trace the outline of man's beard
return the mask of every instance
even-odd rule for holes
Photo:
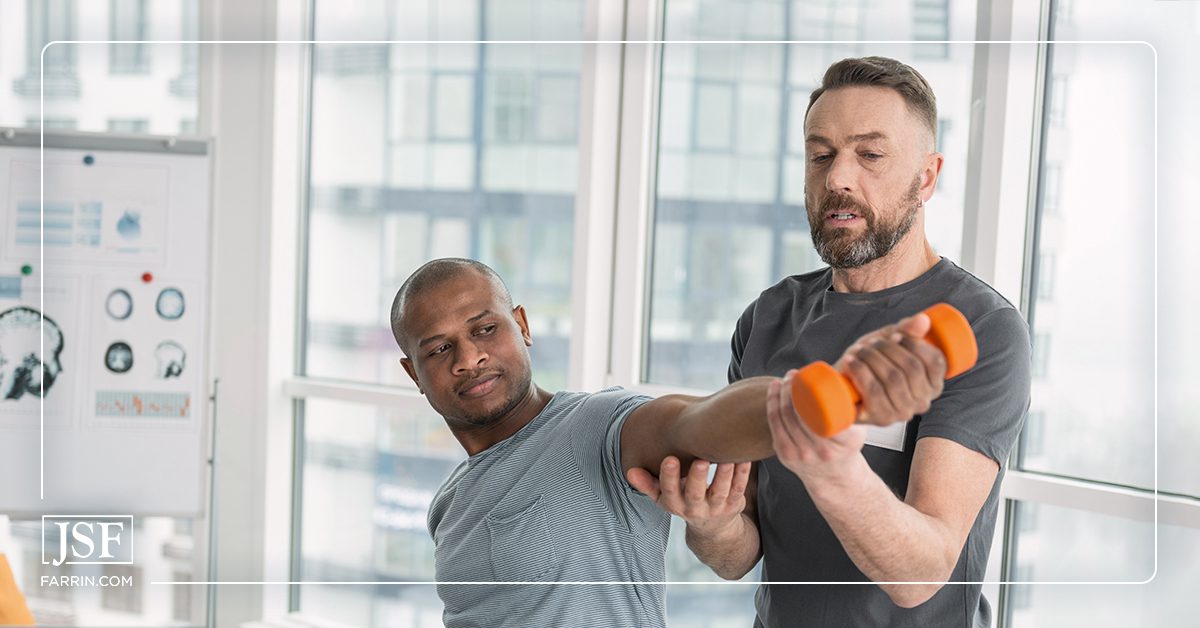
[[[858,268],[888,254],[909,231],[915,222],[921,204],[919,200],[920,178],[918,173],[906,194],[895,205],[905,209],[894,222],[881,224],[875,213],[870,207],[860,204],[852,198],[841,194],[831,194],[825,198],[815,213],[810,208],[809,213],[810,231],[815,248],[822,260],[832,268],[843,269]],[[850,211],[866,221],[866,230],[856,238],[847,227],[825,227],[825,217],[836,211]]]
[[[475,414],[460,414],[457,418],[458,422],[474,428],[484,428],[500,421],[516,408],[524,399],[528,393],[532,384],[531,372],[527,370],[518,370],[517,372],[509,371],[502,371],[502,380],[506,385],[511,379],[516,384],[507,390],[508,395],[501,404],[494,408]],[[448,416],[444,412],[442,416]]]

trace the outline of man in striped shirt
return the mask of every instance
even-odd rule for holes
[[[664,588],[655,582],[664,581],[669,515],[625,480],[625,472],[637,468],[657,469],[667,455],[686,464],[695,459],[738,462],[763,459],[774,452],[766,415],[769,390],[781,401],[778,377],[747,378],[705,398],[671,394],[655,400],[614,388],[597,393],[547,392],[534,384],[528,348],[533,341],[523,306],[515,306],[501,279],[487,266],[469,259],[440,259],[424,264],[400,287],[391,311],[392,330],[403,353],[402,366],[470,455],[440,488],[430,507],[428,525],[435,544],[435,568],[447,626],[665,626]],[[918,341],[929,321],[920,317],[903,322],[908,333],[899,341],[884,333],[889,350],[914,354],[923,366],[909,396],[917,406],[940,394],[944,362],[938,351]],[[713,499],[742,504],[750,465],[721,465]],[[914,408],[899,408],[893,416],[878,412],[873,418],[882,423],[912,417]]]

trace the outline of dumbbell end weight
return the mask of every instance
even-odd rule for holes
[[[938,303],[924,310],[931,320],[930,329],[924,339],[939,348],[945,356],[947,364],[945,378],[950,379],[972,368],[978,359],[978,350],[975,337],[968,321],[960,311],[946,303]]]
[[[843,431],[855,422],[858,410],[859,394],[848,380],[825,361],[816,361],[794,372],[791,387],[791,394],[794,407],[801,418],[814,433],[827,438]]]

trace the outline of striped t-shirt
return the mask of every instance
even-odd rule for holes
[[[445,605],[443,620],[447,626],[559,626],[666,626],[663,585],[593,584],[539,584],[570,581],[643,582],[664,580],[670,516],[625,481],[620,462],[620,430],[629,413],[650,399],[616,388],[593,394],[560,391],[528,425],[512,436],[467,459],[455,469],[432,501],[427,522],[435,544],[436,579],[440,582],[528,582],[532,584],[438,584],[437,591]]]

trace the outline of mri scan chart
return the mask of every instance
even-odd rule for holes
[[[210,407],[207,347],[211,170],[207,142],[183,139],[171,145],[149,138],[143,143],[66,132],[18,133],[0,139],[0,344],[0,512],[97,512],[197,514],[203,511],[203,474]]]
[[[118,374],[126,373],[133,367],[133,351],[129,344],[122,341],[118,341],[109,345],[104,357],[105,366],[110,372]]]
[[[129,318],[132,313],[133,307],[132,297],[128,291],[122,288],[118,288],[110,292],[105,304],[106,313],[115,320],[125,320]]]
[[[77,282],[72,278],[59,275],[47,276],[43,299],[38,296],[44,289],[35,279],[18,275],[0,277],[0,284],[7,283],[14,288],[0,293],[0,429],[32,426],[44,415],[48,427],[57,429],[69,421],[77,387],[81,380],[81,369],[75,362],[79,354],[78,319],[71,314],[78,306]]]
[[[186,362],[186,352],[182,346],[171,340],[161,341],[155,351],[155,356],[157,361],[156,376],[162,379],[178,378],[182,375]]]
[[[56,322],[30,307],[18,306],[0,312],[0,398],[16,400],[27,394],[43,398],[52,388],[55,380],[62,371],[61,356],[64,342],[62,332]]]
[[[85,398],[95,399],[94,426],[152,427],[167,425],[159,419],[190,417],[190,401],[197,392],[194,383],[198,381],[190,350],[201,343],[200,320],[187,305],[192,297],[200,293],[201,285],[193,281],[180,281],[168,272],[130,272],[95,278],[91,292],[91,351],[99,368],[92,369],[92,384]],[[189,411],[180,415],[181,408]]]
[[[183,293],[177,288],[172,287],[164,289],[160,292],[156,301],[156,311],[160,317],[166,320],[177,320],[182,317],[185,311],[185,302]]]

